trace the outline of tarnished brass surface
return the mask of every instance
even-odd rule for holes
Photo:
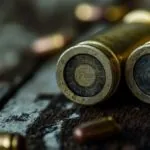
[[[67,97],[75,102],[86,105],[90,105],[95,104],[106,99],[112,95],[115,91],[120,81],[121,69],[129,55],[133,50],[142,44],[149,40],[150,28],[149,24],[145,23],[131,23],[126,20],[126,22],[118,25],[109,30],[102,34],[98,34],[91,38],[87,41],[82,42],[70,48],[63,53],[60,57],[58,61],[57,68],[57,82],[61,90]]]
[[[126,79],[128,86],[132,92],[136,97],[142,101],[150,104],[150,42],[147,43],[139,47],[132,52],[127,60],[126,67]]]
[[[82,143],[93,140],[93,141],[96,140],[102,140],[109,137],[114,136],[114,135],[119,133],[121,130],[121,128],[119,124],[117,124],[115,120],[110,116],[109,117],[105,117],[101,119],[97,120],[90,121],[80,125],[74,129],[73,135],[74,133],[74,137],[78,142]]]

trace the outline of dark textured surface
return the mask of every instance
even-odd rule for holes
[[[125,88],[119,91],[109,100],[97,105],[89,107],[82,106],[74,104],[61,95],[56,95],[60,92],[56,84],[55,75],[55,68],[57,57],[55,57],[47,62],[36,74],[32,79],[27,82],[5,106],[1,111],[0,116],[0,130],[5,131],[18,132],[24,135],[26,135],[28,143],[28,148],[32,150],[36,149],[43,150],[72,149],[76,149],[78,150],[83,149],[88,150],[92,149],[113,150],[150,150],[150,145],[149,141],[150,137],[150,106],[146,104],[141,103],[137,100],[132,97]],[[81,145],[77,144],[74,140],[72,136],[72,131],[75,126],[85,121],[103,117],[103,116],[112,115],[122,126],[122,132],[119,136],[103,141]],[[40,96],[42,93],[45,94],[45,98]],[[54,93],[54,97],[52,96]]]
[[[98,105],[90,107],[83,107],[75,105],[70,109],[64,109],[63,106],[67,105],[68,101],[62,95],[53,100],[51,104],[41,113],[40,117],[36,120],[32,126],[27,132],[29,139],[31,145],[35,145],[35,149],[39,147],[44,147],[44,144],[42,140],[39,139],[43,139],[46,132],[45,131],[48,127],[50,132],[51,133],[57,131],[54,137],[58,140],[57,142],[61,149],[83,149],[90,150],[88,149],[117,150],[133,150],[142,149],[140,150],[150,149],[149,141],[150,135],[150,128],[149,124],[150,122],[148,119],[150,115],[149,109],[150,107],[145,104],[142,104],[135,100],[129,94],[129,97],[125,97],[125,95],[119,96],[116,95],[113,99]],[[122,127],[122,132],[119,136],[103,141],[95,143],[91,143],[83,145],[80,145],[75,142],[72,136],[72,131],[75,126],[85,121],[103,117],[103,116],[112,115]],[[49,140],[49,143],[53,148],[50,149],[55,149],[55,142],[53,146],[52,140]],[[77,114],[77,116],[71,119],[68,118],[72,114]],[[59,123],[59,127],[57,123]]]
[[[92,149],[111,150],[150,150],[150,145],[149,141],[150,137],[150,106],[146,104],[141,103],[137,100],[132,97],[125,89],[120,91],[112,98],[106,101],[101,104],[89,107],[82,106],[74,104],[61,95],[57,96],[59,90],[56,84],[55,75],[55,68],[57,57],[50,60],[42,67],[32,79],[21,88],[13,98],[9,100],[9,101],[1,111],[0,116],[0,130],[5,131],[18,132],[24,135],[26,135],[29,149],[42,150],[48,149],[49,150],[66,149],[64,150],[76,149],[78,150],[83,149],[88,150]],[[86,145],[80,145],[75,142],[72,136],[72,131],[75,126],[85,121],[93,119],[100,118],[103,116],[107,116],[112,115],[122,126],[122,133],[117,137],[96,143],[90,143]],[[53,98],[50,94],[50,96],[41,97],[39,96],[41,93],[56,94]]]

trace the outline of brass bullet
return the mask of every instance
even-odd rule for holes
[[[91,22],[96,21],[100,19],[102,19],[103,15],[103,8],[97,6],[93,4],[87,3],[82,3],[78,5],[75,9],[75,15],[78,20],[87,22]]]
[[[123,20],[125,21],[123,22],[134,23],[149,23],[150,25],[150,11],[146,10],[138,9],[139,10],[135,10],[126,15]]]
[[[26,145],[24,137],[18,134],[6,133],[0,133],[0,150],[26,150]]]
[[[78,142],[80,143],[84,143],[92,140],[102,140],[115,135],[119,133],[120,133],[121,129],[120,125],[116,123],[116,122],[110,115],[109,117],[105,117],[99,120],[90,121],[82,124],[75,128],[73,134],[74,139]]]
[[[148,103],[150,103],[150,85],[149,70],[150,50],[150,42],[148,42],[143,45],[142,46],[143,41],[140,46],[134,50],[133,51],[129,56],[126,63],[125,73],[126,79],[127,84],[129,88],[136,97],[142,101]],[[136,10],[126,16],[125,20],[131,23],[132,22],[142,22],[150,25],[150,11],[146,10]],[[150,34],[142,40],[145,41],[150,41]]]
[[[87,3],[82,3],[78,5],[77,6],[75,9],[75,16],[77,19],[78,20],[82,22],[92,22],[99,21],[103,19],[104,19],[111,22],[115,22],[121,20],[124,16],[129,10],[129,6],[128,8],[127,4],[114,5],[106,6],[100,6],[95,4]]]
[[[96,35],[92,38],[86,41],[80,43],[70,48],[63,53],[60,57],[57,64],[57,81],[58,85],[63,93],[70,99],[75,102],[86,105],[92,105],[102,101],[110,97],[114,93],[118,86],[120,80],[121,72],[121,67],[125,65],[126,60],[131,52],[136,48],[147,41],[150,34],[150,27],[148,23],[131,23],[125,20],[125,22],[116,26],[102,34]]]
[[[139,47],[132,52],[127,60],[126,65],[126,69],[125,74],[126,72],[126,78],[127,84],[130,89],[135,96],[140,100],[146,103],[149,103],[150,105],[150,42],[147,43]]]
[[[36,40],[32,43],[31,48],[33,52],[39,55],[48,54],[54,54],[61,50],[64,47],[70,42],[75,35],[75,32],[72,30],[65,30],[64,28],[64,31],[60,31],[53,34],[47,35],[49,36],[42,37]]]

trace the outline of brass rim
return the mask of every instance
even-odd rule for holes
[[[134,78],[133,71],[134,71],[134,67],[137,61],[138,59],[139,61],[139,58],[145,55],[150,54],[150,45],[147,43],[141,46],[131,53],[126,62],[126,66],[125,71],[126,81],[129,88],[134,95],[140,100],[146,103],[149,103],[150,105],[150,96],[144,93],[138,86]]]
[[[90,46],[94,46],[99,49],[101,49],[102,52],[107,55],[107,57],[111,60],[111,64],[110,64],[112,69],[113,75],[112,73],[113,77],[113,82],[111,92],[109,96],[110,96],[116,91],[119,84],[120,83],[121,73],[120,63],[118,59],[111,49],[106,46],[103,44],[99,42],[95,41],[85,41],[78,44],[83,45],[89,44]]]
[[[112,65],[112,61],[109,60],[116,60],[114,61],[117,62],[118,69],[120,67],[119,64],[118,60],[115,56],[110,53],[110,50],[102,45],[99,45],[100,48],[104,50],[105,48],[107,52],[112,57],[116,59],[110,59],[104,52],[99,50],[100,49],[89,45],[82,45],[78,44],[80,45],[74,46],[72,47],[63,53],[60,57],[57,64],[57,69],[56,73],[57,83],[61,90],[64,94],[67,97],[71,100],[77,103],[87,105],[92,105],[104,100],[112,91],[112,90],[114,86],[114,77]],[[93,56],[101,62],[105,70],[106,78],[107,79],[103,88],[99,93],[91,97],[85,97],[79,96],[73,93],[68,87],[65,81],[63,73],[66,63],[74,56],[80,54],[88,54]],[[119,78],[117,81],[119,82]],[[120,72],[119,73],[120,75]]]

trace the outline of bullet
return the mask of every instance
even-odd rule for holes
[[[113,22],[121,20],[124,16],[129,10],[129,7],[125,4],[116,5],[106,6],[100,6],[95,4],[87,3],[82,3],[78,5],[75,9],[75,17],[82,22],[92,22],[99,21],[103,19],[107,20],[108,21]]]
[[[82,124],[75,128],[73,134],[74,139],[78,142],[80,143],[84,143],[90,141],[101,140],[105,139],[109,137],[111,137],[120,133],[121,129],[120,125],[116,123],[116,122],[110,115],[109,117],[105,117],[101,119],[97,120],[90,121]]]
[[[124,22],[124,23],[117,25],[111,29],[100,35],[96,35],[88,40],[77,44],[77,45],[73,46],[65,51],[60,57],[57,64],[57,83],[64,95],[74,102],[85,105],[92,105],[105,100],[109,98],[116,90],[119,84],[120,80],[121,72],[121,68],[124,64],[130,53],[136,48],[140,45],[149,40],[147,38],[150,34],[150,28],[149,24],[143,23],[132,23]]]
[[[150,11],[146,10],[138,9],[139,10],[135,10],[131,12],[124,17],[124,22],[132,23],[136,23],[134,22],[139,23],[147,23],[145,24],[149,23],[150,25]]]
[[[150,42],[147,43],[139,47],[132,52],[127,60],[126,65],[126,71],[125,69],[126,77],[126,81],[128,86],[134,95],[140,100],[146,103],[149,103],[150,105]]]
[[[93,4],[87,3],[82,3],[78,5],[75,9],[75,15],[77,19],[81,21],[85,21],[89,22],[96,21],[102,18],[103,16],[103,8],[101,7],[99,7]]]
[[[6,133],[0,133],[0,150],[26,150],[26,145],[24,137],[18,134]]]
[[[64,31],[60,31],[53,34],[51,34],[47,36],[42,37],[34,41],[32,45],[31,46],[32,51],[37,54],[39,55],[48,54],[54,54],[58,52],[59,51],[70,42],[75,35],[75,32],[72,30],[67,30],[67,32],[64,28]]]
[[[130,10],[127,4],[119,3],[118,5],[118,2],[113,5],[107,4],[107,1],[106,4],[96,3],[80,3],[80,4],[76,6],[74,13],[75,18],[76,22],[75,22],[77,29],[78,30],[83,33],[84,32],[88,30],[93,24],[105,22],[110,23],[115,23],[121,20],[128,11]]]

